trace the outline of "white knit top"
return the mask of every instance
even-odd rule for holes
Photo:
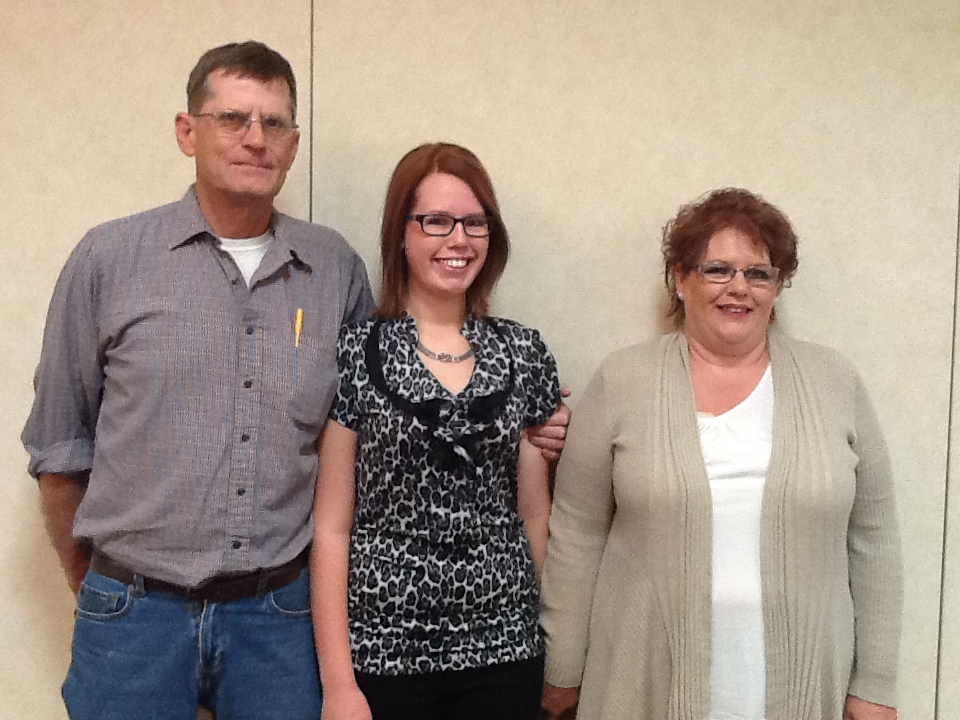
[[[763,720],[765,704],[765,672],[760,557],[760,521],[763,491],[771,452],[774,397],[772,375],[769,364],[760,381],[748,397],[735,407],[719,416],[698,412],[698,424],[706,471],[710,483],[713,505],[712,633],[710,680],[710,720]]]

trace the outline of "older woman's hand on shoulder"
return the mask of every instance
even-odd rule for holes
[[[843,720],[897,720],[898,717],[896,708],[880,705],[857,697],[852,695],[848,695],[846,701],[844,711]]]

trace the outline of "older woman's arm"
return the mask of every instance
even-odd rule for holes
[[[576,688],[580,686],[587,650],[587,635],[596,580],[614,509],[612,481],[614,423],[602,367],[582,395],[570,426],[566,446],[558,468],[542,590],[543,603],[542,620],[546,635],[547,668],[546,672],[545,703],[553,716],[564,710],[558,704],[577,702]]]
[[[891,466],[883,434],[860,376],[856,378],[856,424],[852,447],[858,458],[856,494],[848,528],[848,548],[850,583],[855,619],[855,653],[845,717],[855,720],[896,718],[896,685],[901,626],[902,594],[902,568],[900,540]]]

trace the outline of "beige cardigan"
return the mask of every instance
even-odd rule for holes
[[[712,499],[700,448],[686,340],[680,333],[615,352],[604,361],[576,407],[559,469],[542,590],[547,648],[547,682],[562,687],[582,686],[579,720],[703,720],[708,717],[711,646]],[[761,511],[761,575],[765,632],[767,720],[840,720],[846,694],[894,707],[899,645],[902,584],[899,538],[889,459],[881,431],[863,385],[852,365],[834,351],[771,332],[768,338],[775,392],[772,451]]]

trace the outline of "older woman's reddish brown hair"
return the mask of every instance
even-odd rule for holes
[[[409,272],[404,249],[407,218],[416,200],[416,191],[425,178],[434,173],[444,173],[457,177],[468,185],[488,217],[490,230],[487,256],[482,268],[466,293],[467,313],[482,317],[488,314],[491,294],[505,267],[509,252],[509,240],[507,231],[503,223],[491,180],[479,159],[470,151],[458,145],[447,143],[433,143],[419,146],[405,155],[394,170],[386,196],[381,232],[381,285],[377,315],[386,319],[398,318],[404,314]]]
[[[781,288],[789,286],[798,266],[797,237],[789,220],[783,212],[757,195],[741,188],[725,188],[710,192],[693,203],[682,206],[676,216],[665,225],[662,237],[662,253],[664,261],[664,279],[671,298],[671,306],[668,315],[680,322],[684,319],[684,305],[677,296],[674,271],[684,276],[692,271],[705,254],[712,235],[727,229],[736,229],[768,249],[771,265],[779,269],[779,284]]]

